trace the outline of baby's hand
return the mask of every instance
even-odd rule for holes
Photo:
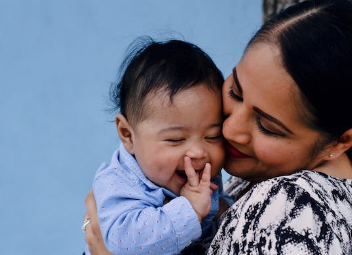
[[[205,166],[200,177],[200,173],[196,173],[196,172],[192,165],[190,157],[185,157],[184,161],[186,176],[187,174],[188,181],[181,190],[180,194],[188,199],[196,212],[199,220],[201,222],[203,218],[207,215],[210,209],[211,205],[211,201],[212,191],[218,188],[215,184],[210,182],[211,176],[211,165],[207,162]]]

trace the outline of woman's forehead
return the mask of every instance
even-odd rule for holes
[[[298,91],[293,79],[285,69],[281,63],[277,49],[267,44],[260,44],[255,47],[248,49],[236,67],[237,77],[241,84],[243,91],[251,89],[250,93],[256,93],[256,91],[267,92],[267,96],[272,94],[273,95],[278,94],[269,92],[280,92],[291,96]]]
[[[298,87],[293,79],[285,69],[281,63],[280,56],[278,49],[272,45],[268,44],[257,44],[247,50],[235,69],[236,69],[237,79],[240,84],[244,98],[252,107],[256,107],[274,117],[289,125],[300,126],[306,123],[307,115]]]

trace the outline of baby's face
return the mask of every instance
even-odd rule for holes
[[[222,133],[222,105],[220,92],[215,92],[202,85],[176,93],[171,104],[168,96],[162,93],[154,97],[148,102],[146,107],[150,108],[150,113],[146,119],[136,124],[133,130],[134,136],[133,148],[134,154],[140,166],[143,170],[146,176],[153,182],[158,185],[168,189],[178,196],[182,187],[187,181],[184,169],[184,157],[187,156],[191,158],[194,169],[199,170],[203,170],[206,163],[210,163],[212,168],[212,177],[218,174],[222,167],[224,162],[224,153]]]

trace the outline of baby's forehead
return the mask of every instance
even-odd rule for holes
[[[151,108],[155,107],[164,109],[170,107],[175,107],[178,105],[179,101],[184,100],[185,97],[205,97],[199,93],[200,89],[212,93],[221,95],[221,90],[216,91],[211,87],[207,85],[203,84],[199,84],[191,87],[181,89],[175,92],[170,90],[166,87],[162,88],[150,93],[145,97],[144,102],[145,102],[144,106],[147,108]],[[212,97],[211,100],[217,100]],[[221,96],[218,100],[221,101]]]
[[[168,112],[172,112],[179,109],[183,108],[188,107],[193,109],[193,111],[202,110],[202,106],[211,103],[221,105],[221,91],[216,91],[203,85],[199,85],[180,90],[173,94],[169,91],[165,90],[160,90],[150,94],[144,99],[143,108],[144,106],[143,112],[151,114],[156,111],[158,112],[163,111]]]
[[[171,92],[164,89],[159,89],[161,90],[155,91],[150,93],[144,98],[142,106],[143,118],[144,119],[148,118],[151,115],[156,112],[163,111],[167,112],[168,111],[172,108],[176,107],[178,97],[177,96],[181,92],[179,91],[172,95]],[[175,102],[175,98],[176,96],[176,101]]]

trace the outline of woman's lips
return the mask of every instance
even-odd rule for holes
[[[226,143],[226,149],[229,154],[233,157],[236,158],[249,158],[251,157],[239,151],[234,147],[228,143]]]

